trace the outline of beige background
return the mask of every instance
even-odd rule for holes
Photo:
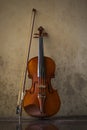
[[[65,116],[76,115],[87,115],[87,0],[0,0],[0,117],[16,117],[15,111],[17,100],[18,92],[20,87],[23,83],[24,74],[27,55],[28,47],[30,32],[31,14],[32,8],[37,8],[37,14],[35,24],[34,32],[37,32],[37,28],[42,25],[50,36],[44,39],[44,45],[45,55],[49,56],[55,60],[56,66],[55,78],[52,82],[53,86],[57,88],[61,99],[62,105],[61,103],[61,108],[57,115]],[[30,57],[36,56],[38,52],[38,39],[33,39],[32,44],[31,50]],[[26,87],[31,87],[31,81],[27,78],[27,82]],[[23,116],[26,116],[25,112],[23,112]]]

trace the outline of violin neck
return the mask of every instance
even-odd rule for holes
[[[38,77],[41,78],[45,78],[45,68],[44,59],[44,55],[43,42],[43,37],[41,35],[39,38],[39,46],[38,59]]]

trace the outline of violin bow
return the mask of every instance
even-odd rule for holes
[[[17,105],[16,110],[16,114],[19,114],[19,123],[20,125],[20,121],[22,116],[22,103],[24,95],[26,82],[27,70],[27,65],[29,58],[30,54],[30,50],[31,46],[33,33],[35,21],[36,11],[37,10],[33,8],[32,11],[32,17],[33,15],[32,19],[31,30],[29,41],[28,52],[27,56],[26,65],[24,77],[23,86],[20,87],[18,95]]]

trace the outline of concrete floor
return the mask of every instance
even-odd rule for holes
[[[87,130],[87,118],[80,118],[82,119],[76,118],[64,118],[66,119],[62,118],[53,118],[49,119],[43,119],[45,120],[37,119],[22,120],[21,125],[18,124],[20,123],[16,120],[10,120],[12,119],[8,120],[1,120],[0,123],[0,130]]]

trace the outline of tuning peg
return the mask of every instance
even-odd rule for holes
[[[39,38],[39,34],[38,33],[34,33],[35,37],[34,35],[34,38]]]

